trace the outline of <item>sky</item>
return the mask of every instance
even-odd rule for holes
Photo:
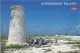
[[[79,3],[80,1],[78,0],[72,0],[74,1],[69,0],[65,1],[67,0],[43,0],[45,1],[41,0],[33,0],[35,1],[27,0],[18,0],[20,1],[14,0],[2,0],[1,3],[1,34],[7,34],[8,36],[9,30],[9,23],[10,25],[9,21],[10,23],[11,8],[10,10],[11,5],[23,5],[25,8],[24,12],[25,14],[26,31],[26,34],[57,34],[61,33],[59,34],[64,34],[66,33],[72,35],[80,35],[80,8]],[[41,2],[77,2],[77,10],[72,10],[71,6],[73,5],[41,5]]]

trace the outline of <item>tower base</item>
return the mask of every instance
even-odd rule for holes
[[[26,45],[30,45],[27,43],[12,43],[6,42],[6,46],[15,45],[21,45],[19,46]]]

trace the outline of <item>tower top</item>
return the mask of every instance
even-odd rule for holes
[[[24,10],[25,9],[24,6],[20,5],[12,5],[11,8],[11,10],[16,10],[14,9],[19,10]]]

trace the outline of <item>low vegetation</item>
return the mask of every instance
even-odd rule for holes
[[[66,37],[61,39],[71,41],[73,39],[70,38],[66,38]]]
[[[39,37],[41,35],[27,35],[26,38],[32,38]]]
[[[10,45],[8,46],[4,46],[4,48],[28,48],[30,46],[28,45],[21,45],[23,46],[19,45]]]
[[[80,48],[80,44],[78,44],[73,46],[78,47]]]
[[[8,40],[8,36],[1,36],[1,40],[2,42]]]
[[[45,41],[48,43],[53,43],[53,41],[49,39]]]
[[[80,41],[75,41],[77,42],[68,42],[65,44],[80,44]]]

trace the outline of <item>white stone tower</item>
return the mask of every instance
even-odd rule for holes
[[[13,44],[23,45],[26,44],[26,39],[25,34],[26,36],[25,32],[26,34],[25,30],[25,26],[24,13],[24,7],[21,5],[12,5],[11,8],[11,14],[10,23],[9,32],[8,41],[8,45]]]

